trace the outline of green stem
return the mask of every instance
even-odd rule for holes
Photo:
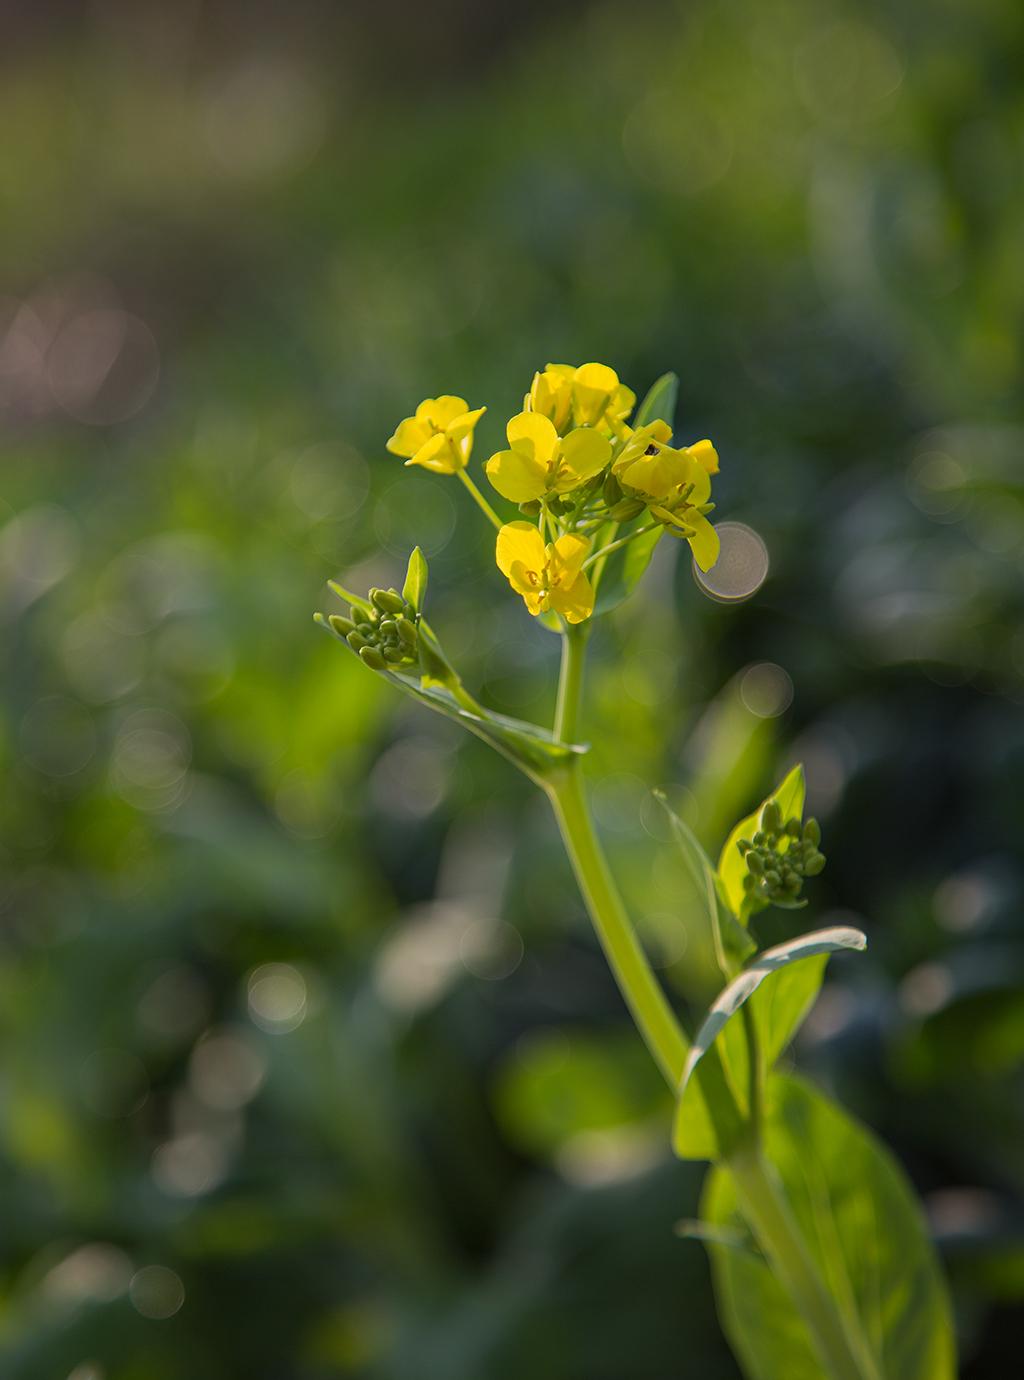
[[[566,743],[575,743],[577,735],[581,700],[586,646],[589,638],[590,625],[588,621],[575,625],[567,624],[563,633],[561,666],[557,697],[554,733],[559,740]]]
[[[830,1380],[881,1380],[878,1366],[863,1336],[852,1337],[825,1286],[784,1195],[758,1149],[749,1144],[732,1155],[726,1164],[736,1187],[739,1205],[777,1278],[789,1294],[805,1322]]]
[[[572,761],[547,787],[565,847],[592,920],[610,966],[636,1024],[651,1053],[673,1091],[678,1088],[687,1052],[687,1042],[631,925],[594,828],[587,801],[580,765]]]
[[[627,535],[611,543],[589,557],[583,564],[581,569],[585,570],[599,560],[606,557],[613,552],[623,547],[633,540],[654,530],[663,524],[654,522],[631,532]]]
[[[751,1142],[755,1147],[760,1144],[763,1118],[763,1069],[760,1045],[753,1011],[749,1002],[744,1002],[741,1009],[748,1056],[748,1096],[749,1100],[748,1133]]]
[[[464,468],[458,471],[460,479],[484,514],[496,529],[500,530],[503,524],[500,518],[493,509]]]

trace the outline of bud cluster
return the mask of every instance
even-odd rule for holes
[[[758,829],[750,840],[740,839],[738,846],[748,869],[742,885],[747,894],[766,903],[791,907],[801,904],[798,900],[804,878],[818,875],[825,866],[825,857],[819,850],[821,834],[817,821],[812,818],[803,823],[796,816],[784,821],[777,801],[769,800],[762,809]]]
[[[418,615],[412,605],[394,588],[383,590],[374,588],[369,591],[369,608],[353,604],[350,619],[333,613],[328,620],[333,630],[344,638],[365,664],[373,670],[400,669],[419,662]]]

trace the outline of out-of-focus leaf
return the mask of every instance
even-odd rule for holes
[[[887,1149],[829,1099],[799,1079],[777,1075],[769,1082],[764,1151],[779,1179],[809,1249],[843,1315],[849,1335],[857,1339],[877,1375],[897,1380],[951,1380],[956,1371],[949,1299],[912,1187]],[[766,1262],[708,1238],[721,1320],[749,1380],[821,1380],[825,1373],[803,1321]],[[714,1231],[737,1232],[743,1222],[730,1172],[719,1165],[709,1175],[701,1213]]]
[[[679,380],[675,372],[666,372],[655,381],[636,410],[633,422],[634,427],[640,427],[660,418],[673,427],[677,400]]]

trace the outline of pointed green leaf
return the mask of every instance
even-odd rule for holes
[[[676,408],[679,380],[675,373],[667,372],[656,380],[636,410],[632,425],[638,428],[660,418],[673,427]]]
[[[805,783],[802,764],[798,764],[787,775],[781,784],[749,815],[740,821],[731,832],[722,850],[719,860],[718,872],[725,900],[736,917],[745,924],[752,914],[767,904],[763,899],[747,894],[743,888],[743,878],[746,872],[746,864],[738,846],[739,840],[750,837],[757,828],[761,811],[768,801],[775,801],[779,806],[783,818],[802,817],[805,797]]]
[[[765,1150],[816,1265],[843,1314],[846,1330],[864,1357],[863,1373],[893,1380],[954,1380],[956,1365],[949,1299],[923,1217],[907,1179],[889,1151],[867,1130],[803,1080],[776,1075],[767,1084]],[[725,1167],[714,1167],[708,1179],[702,1204],[721,1322],[749,1380],[821,1380],[827,1372],[815,1352],[807,1328],[778,1279],[764,1261],[733,1248],[729,1236],[745,1229],[732,1178]],[[728,1234],[721,1244],[712,1233]]]
[[[730,1019],[747,1000],[751,1000],[767,1068],[777,1059],[807,1013],[819,988],[828,954],[843,949],[861,950],[866,947],[866,936],[851,927],[834,927],[810,933],[761,953],[716,999],[690,1048],[681,1081],[673,1134],[674,1150],[681,1159],[712,1159],[718,1157],[719,1147],[714,1124],[714,1108],[708,1106],[705,1086],[692,1074],[711,1049],[719,1049],[722,1066],[741,1111],[748,1106],[748,1051],[741,1023]],[[806,967],[807,975],[794,976]],[[769,975],[773,980],[762,987]]]
[[[328,585],[337,596],[353,607],[357,607],[368,613],[373,613],[373,606],[367,598],[351,593],[336,581],[329,580]]]
[[[684,1092],[696,1065],[729,1020],[754,993],[764,980],[781,969],[800,960],[843,950],[864,950],[867,944],[866,936],[859,930],[844,925],[811,932],[764,951],[720,993],[713,1003],[690,1049],[680,1084],[680,1097]]]
[[[410,556],[402,593],[405,600],[410,603],[417,613],[421,613],[423,609],[428,579],[428,569],[427,562],[420,547],[416,546]]]

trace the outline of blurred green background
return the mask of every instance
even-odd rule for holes
[[[328,579],[392,584],[414,541],[431,557],[431,618],[468,684],[505,713],[548,719],[557,648],[493,569],[489,532],[457,482],[402,469],[382,443],[422,396],[451,391],[487,406],[473,465],[496,449],[534,369],[549,360],[606,360],[640,392],[666,367],[681,374],[680,434],[719,445],[718,515],[760,533],[772,565],[757,596],[729,605],[706,597],[678,548],[660,551],[639,595],[600,627],[586,724],[597,810],[645,933],[680,996],[704,997],[700,947],[646,791],[666,785],[712,849],[793,760],[803,759],[830,862],[802,922],[852,919],[871,935],[869,954],[838,960],[794,1058],[887,1140],[918,1186],[950,1278],[970,1380],[1017,1375],[1024,1280],[1024,949],[1019,920],[1024,884],[1024,436],[1021,398],[1024,280],[1024,14],[1016,1],[625,3],[263,3],[41,2],[0,19],[0,618],[4,666],[0,750],[0,1371],[6,1380],[724,1380],[739,1374],[719,1336],[702,1249],[671,1231],[695,1211],[701,1167],[670,1162],[667,1106],[590,933],[543,801],[482,745],[394,696],[312,625]]]

